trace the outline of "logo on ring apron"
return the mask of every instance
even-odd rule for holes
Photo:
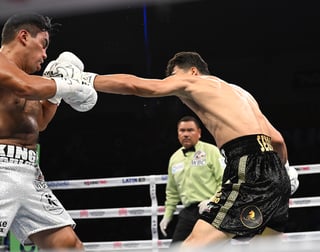
[[[253,205],[249,206],[248,206],[242,210],[240,217],[240,219],[244,226],[245,226],[252,229],[255,228],[259,227],[262,223],[263,222],[263,218],[261,212],[259,208]]]

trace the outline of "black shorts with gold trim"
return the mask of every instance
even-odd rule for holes
[[[225,144],[221,148],[221,152],[225,155],[227,165],[224,172],[222,188],[212,199],[207,208],[203,213],[200,218],[211,224],[216,228],[222,231],[235,234],[235,238],[246,237],[250,237],[262,233],[266,226],[283,233],[288,218],[288,214],[290,193],[290,183],[288,175],[277,154],[273,150],[270,137],[258,134],[259,135],[249,135],[235,139]]]

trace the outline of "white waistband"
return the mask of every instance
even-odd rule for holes
[[[19,146],[14,145],[0,144],[0,162],[16,164],[24,164],[34,166],[38,165],[37,164],[37,156],[36,151],[33,150],[25,147]]]

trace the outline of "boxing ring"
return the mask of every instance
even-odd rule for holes
[[[103,251],[140,250],[155,251],[168,249],[171,239],[159,239],[158,228],[158,216],[164,215],[164,205],[158,205],[157,192],[157,185],[166,184],[167,179],[167,175],[150,175],[146,176],[106,178],[75,180],[69,180],[49,181],[48,186],[53,190],[84,189],[89,189],[112,187],[134,186],[143,185],[148,186],[150,195],[151,202],[151,206],[131,207],[96,209],[67,210],[75,220],[80,219],[116,218],[131,217],[140,217],[151,216],[150,229],[152,240],[117,241],[83,242],[87,251]],[[320,245],[320,231],[311,231],[306,232],[293,232],[283,234],[282,238],[282,242],[286,243],[297,242],[304,242],[308,241],[308,245],[312,241],[316,241]],[[320,196],[314,197],[290,198],[289,207],[294,208],[313,207],[320,206]],[[320,164],[312,164],[308,165],[296,165],[292,166],[297,170],[299,176],[309,174],[320,173]],[[180,204],[174,213],[177,214],[184,207]],[[238,244],[235,241],[234,245]]]

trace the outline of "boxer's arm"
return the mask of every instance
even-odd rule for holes
[[[279,137],[277,140],[274,136],[273,138],[272,136],[276,135],[275,134],[271,134],[272,142],[272,145],[274,149],[278,154],[280,158],[283,165],[287,162],[288,158],[287,149],[285,142]]]
[[[97,91],[101,92],[117,94],[128,95],[133,95],[145,97],[158,97],[176,95],[183,90],[188,83],[184,80],[178,81],[172,78],[160,79],[149,79],[138,77],[134,75],[126,74],[111,74],[107,75],[97,75],[94,80],[94,87]]]
[[[17,68],[16,69],[9,67],[11,71],[5,71],[0,67],[0,86],[9,89],[13,92],[19,97],[28,99],[29,100],[42,100],[47,99],[53,101],[58,101],[57,103],[63,98],[70,96],[79,96],[84,103],[89,95],[88,88],[81,85],[75,80],[66,78],[56,77],[50,78],[33,75],[29,75]],[[90,102],[90,104],[94,102]]]
[[[59,55],[56,61],[49,63],[44,73],[45,76],[60,76],[78,79],[79,77],[79,72],[81,72],[81,83],[88,86],[92,87],[97,91],[109,93],[128,95],[133,95],[145,97],[155,97],[176,95],[182,93],[185,88],[190,82],[186,77],[183,79],[179,79],[174,76],[166,77],[168,78],[162,80],[158,79],[147,79],[128,74],[120,74],[98,75],[94,73],[87,72],[83,72],[84,66],[81,60],[77,56],[70,52],[64,52]]]
[[[39,127],[39,131],[44,131],[53,118],[57,110],[58,106],[57,106],[46,100],[42,100],[40,101],[41,105],[41,109],[37,119]]]
[[[15,65],[9,61],[0,53],[0,87],[5,88],[12,91],[18,96],[22,98],[37,100],[45,99],[54,96],[56,90],[56,86],[54,81],[50,79],[34,75],[29,75],[20,69]]]
[[[24,98],[31,100],[42,100],[50,98],[59,98],[70,95],[76,92],[76,90],[83,89],[80,84],[76,81],[72,79],[63,78],[59,77],[55,78],[51,78],[43,77],[35,75],[30,75],[26,73],[10,62],[0,53],[0,87],[5,88],[12,91],[19,97]]]
[[[271,143],[274,149],[274,151],[276,151],[280,157],[281,161],[283,165],[288,161],[288,157],[287,148],[283,137],[280,132],[276,129],[274,127],[266,118],[266,121],[268,125],[271,139]]]

